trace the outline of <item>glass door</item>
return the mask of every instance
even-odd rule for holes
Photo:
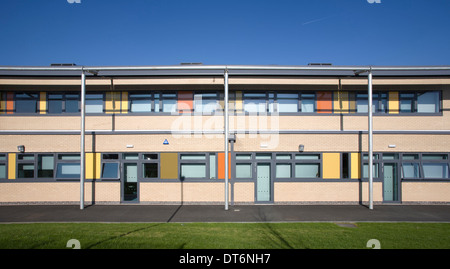
[[[137,163],[124,163],[124,175],[122,178],[122,201],[125,202],[138,202],[138,178],[137,173],[138,175]]]
[[[384,167],[383,190],[383,200],[386,202],[398,202],[399,200],[399,195],[398,164],[396,163],[384,163]]]
[[[256,173],[257,177],[256,186],[256,201],[259,202],[268,202],[272,200],[271,195],[271,180],[270,163],[256,163]]]

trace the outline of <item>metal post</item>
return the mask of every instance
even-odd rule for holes
[[[82,70],[81,81],[81,128],[80,141],[81,139],[80,148],[80,209],[84,209],[84,192],[85,170],[85,75],[84,70]]]
[[[228,148],[229,140],[228,142],[229,136],[229,116],[228,109],[229,111],[228,104],[228,71],[229,70],[225,69],[224,78],[224,102],[225,106],[224,111],[224,121],[225,150],[225,202],[225,210],[228,210],[228,206],[229,192],[228,188],[229,168],[229,157],[228,159],[229,151],[229,146]]]
[[[368,173],[369,178],[369,209],[373,210],[373,121],[372,116],[373,118],[372,99],[372,71],[370,68],[368,75],[368,141],[369,150],[368,148],[369,154],[368,153],[369,163],[368,168],[369,174]]]

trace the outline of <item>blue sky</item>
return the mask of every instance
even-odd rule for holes
[[[177,65],[183,62],[200,62],[204,64],[249,65],[305,65],[312,62],[324,62],[336,65],[450,65],[450,0],[385,0],[371,4],[366,0],[232,0],[225,1],[209,0],[81,0],[80,4],[71,4],[66,0],[1,0],[0,5],[0,65],[32,65],[47,66],[53,63],[75,63],[79,65]]]

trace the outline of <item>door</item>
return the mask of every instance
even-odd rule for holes
[[[399,201],[399,191],[398,170],[398,164],[396,163],[384,163],[384,171],[383,192],[383,200],[386,202],[395,202]]]
[[[256,173],[257,177],[256,188],[256,201],[259,202],[268,202],[272,200],[271,197],[271,182],[270,163],[257,163],[256,166]]]
[[[138,178],[137,173],[138,175],[137,163],[124,163],[124,175],[122,178],[122,201],[125,202],[138,202]]]

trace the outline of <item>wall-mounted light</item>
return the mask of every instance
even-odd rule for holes
[[[25,146],[23,145],[19,145],[18,144],[17,149],[20,153],[24,153],[25,151]]]
[[[298,152],[303,152],[304,150],[304,145],[302,144],[300,144],[298,150],[300,151]]]
[[[396,145],[392,144],[387,146],[390,148],[396,148]]]

